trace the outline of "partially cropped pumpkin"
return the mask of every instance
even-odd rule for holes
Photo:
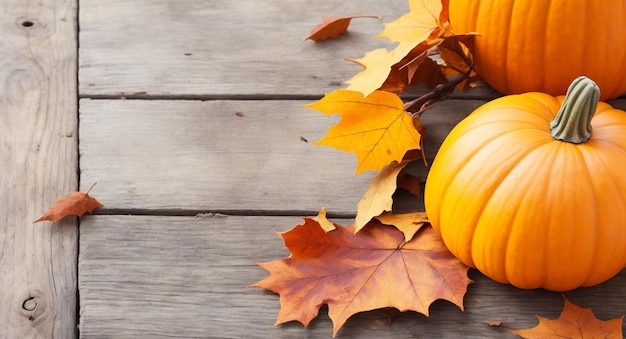
[[[456,126],[446,138],[436,156],[427,178],[425,192],[425,207],[432,225],[441,235],[445,244],[454,255],[467,265],[476,268],[491,279],[523,288],[543,288],[555,291],[566,291],[582,286],[592,286],[608,280],[624,268],[626,263],[626,113],[598,100],[598,88],[591,80],[581,77],[574,81],[566,97],[555,97],[542,93],[530,93],[502,97],[480,107]]]
[[[536,91],[557,95],[563,95],[572,81],[579,75],[586,75],[598,83],[602,93],[601,100],[615,98],[626,91],[626,0],[450,0],[449,13],[451,28],[458,33],[476,32],[480,34],[475,41],[475,67],[480,76],[500,93],[515,94]]]

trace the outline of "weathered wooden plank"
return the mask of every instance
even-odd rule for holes
[[[365,52],[382,47],[390,49],[394,46],[387,39],[372,40],[383,28],[383,23],[391,21],[408,12],[408,2],[404,0],[383,1],[369,0],[354,1],[258,0],[214,0],[209,2],[201,0],[162,0],[112,1],[82,0],[80,18],[81,25],[80,94],[85,97],[102,96],[133,96],[138,97],[161,96],[216,97],[284,96],[320,95],[338,88],[360,70],[360,66],[344,62],[344,57],[359,59]],[[383,21],[365,20],[354,20],[348,35],[322,43],[302,42],[312,28],[321,21],[321,16],[364,15],[382,15]],[[486,85],[465,93],[456,92],[458,97],[491,98],[499,95]]]
[[[311,142],[320,139],[337,119],[325,116],[316,111],[303,108],[304,101],[182,101],[102,100],[82,99],[80,103],[80,123],[81,187],[86,190],[94,181],[99,183],[94,192],[105,205],[104,209],[133,210],[177,210],[238,212],[242,210],[276,213],[283,211],[305,211],[309,213],[325,206],[332,213],[355,213],[357,204],[373,173],[353,175],[357,159],[353,155],[325,147],[314,146]],[[482,101],[450,100],[440,104],[424,115],[423,122],[427,129],[426,149],[428,158],[432,159],[442,140],[456,122],[480,105]]]
[[[373,19],[354,20],[349,34],[337,40],[318,44],[302,41],[313,27],[321,22],[322,15],[338,16],[349,15],[379,15],[390,21],[408,11],[407,0],[381,1],[317,1],[295,0],[286,2],[281,0],[214,0],[209,2],[201,0],[166,0],[110,1],[86,0],[81,2],[80,20],[81,24],[80,91],[82,96],[105,95],[154,95],[247,96],[260,94],[277,95],[317,95],[334,89],[361,69],[358,65],[343,61],[344,57],[359,58],[372,48],[389,46],[389,41],[382,39],[374,41],[373,37],[383,29],[383,22]]]
[[[371,175],[354,176],[355,156],[328,148],[316,146],[311,143],[323,136],[328,126],[337,120],[301,107],[302,101],[189,101],[81,100],[80,152],[81,156],[81,185],[88,186],[97,181],[96,192],[107,209],[188,210],[215,211],[313,211],[325,206],[333,213],[353,213],[359,196],[365,191],[365,186]]]
[[[343,83],[361,70],[361,66],[347,62],[343,58],[359,59],[366,52],[380,47],[390,49],[394,46],[386,39],[372,39],[383,30],[383,23],[392,21],[409,11],[407,0],[380,1],[370,0],[355,1],[257,0],[214,0],[210,2],[199,0],[165,0],[111,1],[83,0],[81,4],[80,18],[81,26],[80,42],[81,46],[79,81],[80,95],[84,97],[104,96],[153,97],[165,96],[210,98],[259,97],[320,96],[341,87],[346,87]],[[312,28],[325,16],[376,15],[384,17],[381,21],[370,19],[353,19],[348,33],[335,40],[328,40],[320,43],[302,42]],[[497,96],[488,86],[456,95],[482,98]],[[411,93],[423,93],[425,88],[421,88]]]
[[[76,0],[47,1],[43,0],[10,0],[0,2],[0,123],[0,231],[0,336],[7,338],[73,338],[76,334],[76,296],[77,222],[72,219],[54,224],[49,222],[33,224],[36,219],[46,211],[48,206],[56,201],[56,197],[77,189],[77,160],[76,35]]]
[[[79,286],[81,298],[80,331],[83,338],[158,337],[213,337],[236,338],[331,337],[332,326],[324,308],[307,330],[295,322],[273,328],[279,308],[278,296],[272,293],[246,287],[268,275],[252,262],[277,260],[289,254],[273,230],[285,231],[303,220],[293,217],[242,217],[213,215],[200,217],[130,216],[87,216],[81,222],[80,231]],[[460,338],[482,337],[515,338],[508,330],[536,326],[535,313],[550,318],[557,318],[563,305],[562,294],[538,290],[523,290],[493,282],[473,270],[470,275],[475,281],[466,295],[464,313],[448,302],[438,301],[430,308],[430,318],[414,312],[397,315],[387,309],[358,314],[351,318],[338,334],[345,338]],[[598,287],[581,289],[564,294],[573,302],[585,307],[592,307],[597,316],[603,319],[615,318],[624,313],[623,299],[626,294],[626,274],[621,275]],[[503,321],[503,327],[489,327],[483,321]]]

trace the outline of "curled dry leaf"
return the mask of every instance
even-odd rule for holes
[[[398,177],[397,189],[402,189],[406,191],[415,196],[420,196],[422,189],[421,185],[424,181],[424,179],[402,171]]]
[[[327,304],[335,335],[345,322],[355,313],[382,308],[393,307],[403,312],[411,310],[428,315],[430,304],[438,299],[448,300],[463,310],[463,297],[471,280],[467,277],[468,268],[450,254],[436,232],[430,227],[423,228],[413,240],[406,242],[402,233],[391,227],[383,225],[377,221],[372,221],[366,228],[355,234],[353,226],[347,227],[336,225],[336,229],[326,233],[314,219],[304,218],[304,224],[296,226],[291,230],[280,234],[291,254],[287,259],[258,264],[268,271],[271,275],[251,286],[267,289],[279,294],[281,307],[276,324],[299,320],[305,327],[317,316],[321,305]]]
[[[441,42],[437,47],[438,53],[443,61],[442,65],[445,75],[449,77],[459,76],[461,74],[466,75],[466,78],[455,86],[462,90],[469,88],[474,83],[478,81],[479,77],[473,69],[472,51],[474,47],[474,40],[477,34],[469,33],[470,34],[453,35],[444,37]]]
[[[69,215],[74,215],[81,216],[88,212],[90,213],[97,208],[104,205],[89,195],[89,193],[95,184],[86,192],[72,192],[70,196],[63,197],[59,197],[56,203],[51,206],[47,212],[34,222],[38,222],[47,220],[56,222]]]
[[[499,327],[503,325],[502,321],[492,320],[485,320],[487,321],[483,321],[483,323],[489,326],[494,327]]]
[[[316,217],[312,219],[317,222],[324,231],[327,232],[334,230],[336,228],[334,224],[327,219],[326,215],[327,213],[326,208],[322,208]]]
[[[402,163],[393,162],[393,163],[383,168],[381,172],[374,177],[371,181],[366,192],[359,202],[357,208],[357,214],[355,220],[355,232],[359,231],[373,218],[387,211],[391,211],[393,203],[393,195],[396,190],[399,172],[408,164],[404,162]]]
[[[412,213],[406,213],[400,214],[388,213],[384,213],[376,217],[377,220],[386,225],[390,225],[395,227],[404,234],[406,241],[410,241],[419,230],[423,227],[428,225],[428,218],[425,212],[416,212]]]
[[[380,20],[382,18],[378,16],[361,16],[339,17],[323,16],[323,22],[314,27],[311,31],[308,37],[303,40],[312,40],[316,42],[319,41],[332,38],[336,38],[340,35],[346,32],[350,24],[352,19],[359,18],[375,18]]]
[[[624,316],[614,319],[606,321],[598,320],[591,309],[587,308],[583,308],[572,303],[568,299],[564,297],[565,303],[562,313],[558,319],[552,320],[537,315],[540,324],[533,328],[520,330],[513,330],[512,332],[523,338],[582,338],[622,339],[622,324]]]

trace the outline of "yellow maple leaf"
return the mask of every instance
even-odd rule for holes
[[[349,152],[354,152],[357,157],[357,165],[355,175],[367,170],[380,171],[383,167],[394,161],[400,162],[407,151],[420,148],[420,135],[414,127],[411,115],[405,111],[403,101],[395,94],[377,90],[365,98],[362,93],[358,92],[340,89],[326,94],[320,101],[304,106],[328,114],[341,114],[341,120],[335,125],[330,127],[326,136],[314,144],[329,146]]]
[[[399,42],[402,44],[413,43],[414,48],[415,42],[419,43],[438,36],[444,28],[445,23],[440,21],[441,13],[444,8],[441,0],[409,0],[409,12],[394,21],[385,24],[385,29],[376,37],[381,38],[387,38],[393,42]]]
[[[441,14],[444,9],[442,0],[409,0],[409,12],[396,20],[386,24],[384,29],[376,38],[387,38],[392,42],[400,43],[392,50],[379,49],[366,53],[364,57],[353,61],[363,66],[364,70],[345,82],[350,85],[347,89],[361,92],[366,96],[380,88],[389,75],[392,67],[400,62],[415,49],[419,47],[421,53],[425,53],[439,43],[438,37],[443,35],[447,28],[446,24],[447,18],[441,18]]]
[[[366,192],[357,205],[357,214],[355,220],[355,233],[360,230],[374,217],[379,216],[382,212],[391,211],[393,203],[393,195],[397,187],[397,179],[400,172],[407,164],[406,162],[402,163],[395,162],[385,167],[381,172],[372,179]]]

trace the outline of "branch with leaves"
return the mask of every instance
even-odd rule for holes
[[[435,299],[449,300],[463,310],[463,298],[471,281],[467,276],[468,267],[452,256],[437,233],[430,226],[425,212],[399,214],[393,212],[394,194],[400,189],[419,197],[424,179],[406,174],[407,165],[417,161],[425,162],[423,147],[424,129],[420,122],[421,115],[440,101],[447,99],[456,89],[464,90],[480,79],[474,71],[473,52],[475,34],[457,34],[450,27],[448,17],[448,0],[409,0],[410,12],[387,24],[378,36],[396,44],[393,49],[380,48],[366,53],[361,59],[347,59],[362,66],[363,70],[347,81],[348,87],[328,93],[320,100],[305,106],[327,115],[336,114],[342,117],[317,144],[355,153],[357,160],[356,175],[368,170],[377,172],[359,203],[354,225],[344,226],[333,224],[325,218],[325,209],[314,219],[305,218],[304,223],[280,234],[291,254],[287,259],[258,264],[269,272],[270,276],[253,285],[279,293],[281,306],[277,324],[295,320],[306,326],[317,315],[321,304],[328,304],[334,336],[352,314],[379,308],[393,307],[402,312],[411,310],[428,315],[428,308]],[[307,39],[318,41],[338,36],[346,31],[353,17],[335,18],[325,17],[322,24],[315,27]],[[416,85],[428,86],[432,89],[420,97],[404,103],[399,94]],[[588,315],[570,307],[566,300],[565,314],[569,316]],[[536,329],[513,332],[519,335],[531,337],[542,330],[541,326]],[[621,329],[621,319],[611,322],[609,331]],[[568,317],[561,317],[555,324],[568,322]]]
[[[271,290],[281,295],[281,311],[277,323],[296,320],[307,326],[323,303],[328,303],[335,334],[352,314],[377,308],[394,307],[402,311],[413,310],[427,315],[429,304],[438,299],[446,299],[463,309],[463,297],[471,281],[467,276],[468,267],[451,255],[436,232],[430,227],[425,212],[397,214],[392,211],[394,193],[400,189],[420,196],[423,179],[404,173],[406,166],[415,161],[425,161],[423,154],[423,129],[419,119],[421,114],[439,100],[443,100],[456,88],[466,88],[470,82],[476,79],[471,60],[472,35],[457,35],[449,29],[446,2],[412,0],[410,12],[385,26],[379,36],[398,43],[394,50],[379,49],[366,53],[363,58],[351,61],[362,65],[364,69],[347,82],[350,86],[326,94],[321,100],[306,106],[327,115],[337,114],[342,117],[317,144],[355,153],[357,160],[356,175],[366,171],[378,171],[358,205],[355,224],[345,227],[331,223],[325,218],[325,209],[314,219],[305,219],[305,223],[281,234],[292,255],[288,258],[273,262],[259,264],[270,272],[269,277],[253,285]],[[347,30],[350,20],[358,17],[324,17],[323,23],[315,27],[307,39],[317,41],[338,36]],[[405,103],[398,95],[416,84],[426,84],[434,89],[417,99]],[[389,298],[390,285],[396,293]],[[336,288],[344,291],[339,296]]]

